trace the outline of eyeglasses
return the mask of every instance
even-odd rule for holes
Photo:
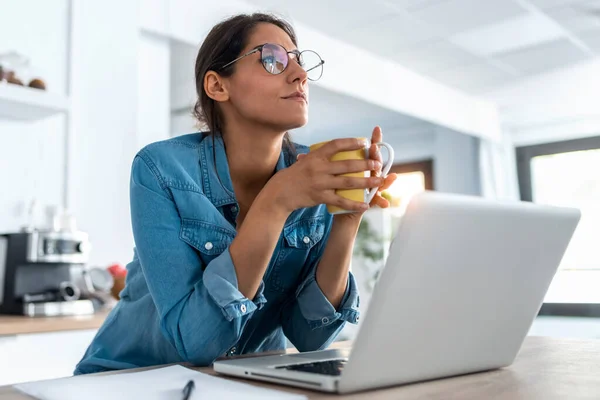
[[[274,75],[278,75],[285,71],[291,59],[290,54],[307,73],[308,80],[315,81],[322,77],[324,60],[315,52],[311,50],[298,51],[298,50],[287,51],[283,46],[276,44],[266,43],[256,47],[247,53],[224,65],[219,69],[224,69],[243,58],[252,54],[260,51],[262,64],[266,71]]]

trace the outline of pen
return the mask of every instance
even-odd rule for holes
[[[183,392],[183,396],[182,400],[189,400],[192,392],[194,390],[195,386],[194,382],[193,380],[189,380],[185,386],[182,392]]]

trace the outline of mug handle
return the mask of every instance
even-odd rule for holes
[[[378,146],[387,148],[388,154],[388,159],[386,164],[382,170],[382,176],[387,176],[393,164],[394,160],[394,151],[391,145],[387,143],[383,142],[375,143]],[[377,192],[378,188],[373,188],[368,191],[366,203],[368,204],[372,201],[374,197]]]

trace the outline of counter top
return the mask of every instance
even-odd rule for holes
[[[90,329],[98,329],[103,323],[109,311],[102,311],[92,315],[61,317],[30,317],[14,315],[0,315],[0,336],[23,334],[38,333],[55,332]]]
[[[219,377],[298,394],[304,394],[311,400],[334,400],[357,399],[386,400],[391,399],[470,400],[490,399],[501,400],[552,400],[575,399],[598,400],[600,391],[600,340],[575,340],[544,337],[527,337],[515,362],[508,367],[490,371],[393,387],[347,395],[328,394],[262,382],[238,379],[221,375]],[[26,400],[31,398],[21,393],[11,386],[2,386],[0,390],[0,400]],[[135,370],[101,372],[96,375],[134,372]],[[216,374],[212,368],[194,368],[212,375]],[[351,345],[347,342],[332,347],[342,347]],[[150,367],[137,369],[144,370],[155,368]]]

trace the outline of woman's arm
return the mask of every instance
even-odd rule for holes
[[[234,264],[239,290],[248,298],[253,298],[257,291],[271,259],[289,213],[278,207],[273,207],[272,201],[264,190],[257,196],[249,210],[240,229],[229,250]]]
[[[243,229],[224,252],[212,260],[202,271],[203,263],[196,249],[180,239],[181,219],[169,189],[160,175],[148,152],[142,151],[134,160],[131,179],[131,203],[132,223],[136,249],[147,285],[159,315],[159,321],[163,334],[177,350],[182,359],[198,365],[208,365],[235,345],[255,310],[260,309],[266,301],[262,293],[262,277],[278,240],[283,224],[283,217],[270,212],[267,217],[260,201],[248,211],[245,227],[254,227],[254,231]]]
[[[347,240],[352,231],[346,234],[344,223],[338,223],[335,219],[330,217],[326,227],[327,233],[320,243],[313,248],[306,268],[307,272],[297,290],[295,297],[289,299],[283,310],[281,319],[284,333],[299,351],[312,351],[325,348],[333,341],[346,322],[357,323],[359,316],[358,306],[359,298],[356,283],[353,276],[348,271],[354,237],[349,238],[348,243],[341,243],[341,248],[335,248],[342,241]],[[324,271],[335,271],[327,274],[325,279],[332,279],[333,285],[337,288],[338,283],[343,282],[343,286],[338,303],[334,306],[322,289],[323,285],[318,279],[319,270]]]
[[[348,274],[355,240],[358,230],[360,224],[361,218],[343,218],[343,216],[334,216],[331,232],[321,259],[317,266],[316,273],[316,280],[319,287],[336,310],[340,305],[348,284]]]

